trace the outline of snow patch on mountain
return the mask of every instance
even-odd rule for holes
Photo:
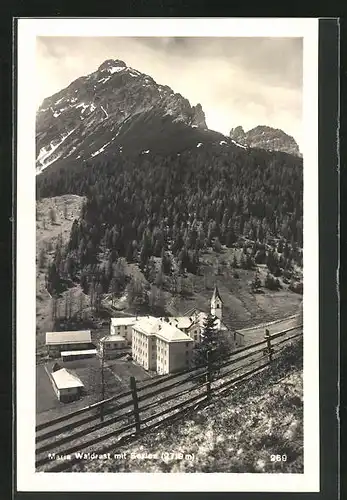
[[[76,109],[82,107],[83,107],[82,113],[84,113],[84,112],[90,105],[91,104],[86,104],[83,102],[79,104],[76,107]]]
[[[108,114],[104,108],[105,107],[101,106],[102,111],[105,113],[106,117],[107,118],[108,118]]]
[[[49,145],[50,146],[49,150],[44,147],[41,149],[37,158],[37,162],[40,164],[37,168],[36,174],[41,172],[50,165],[56,161],[60,157],[62,153],[57,155],[52,155],[66,139],[73,133],[75,129],[73,129],[61,137],[61,140],[54,144],[54,141],[51,141]]]
[[[112,141],[109,141],[98,150],[96,152],[92,153],[90,158],[92,158],[103,152],[106,148]]]
[[[239,147],[244,148],[242,149],[247,149],[247,147],[243,145],[240,145],[242,144],[235,142],[237,141],[232,140],[232,143]]]
[[[122,70],[126,69],[126,67],[114,66],[115,67],[111,67],[107,69],[108,72],[112,74],[116,73],[117,72],[124,71]]]
[[[103,78],[99,80],[98,81],[98,82],[103,83],[105,83],[112,77],[110,76]]]
[[[69,157],[67,156],[71,156],[71,155],[77,148],[74,146],[67,154],[66,156]]]

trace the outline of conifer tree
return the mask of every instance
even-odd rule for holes
[[[235,269],[238,268],[238,263],[237,258],[235,252],[234,254],[232,263],[232,267]]]
[[[217,328],[217,318],[209,313],[204,322],[200,337],[200,342],[195,347],[193,353],[193,358],[195,366],[206,366],[209,362],[209,368],[212,378],[216,376],[219,372],[219,368],[223,360],[229,353],[229,348],[225,337],[221,331]]]

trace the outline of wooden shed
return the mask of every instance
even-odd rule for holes
[[[62,402],[68,402],[79,399],[83,391],[84,385],[77,375],[64,368],[62,368],[53,372],[52,372],[50,376],[53,388],[58,398]]]

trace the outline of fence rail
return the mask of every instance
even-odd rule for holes
[[[127,439],[132,439],[151,428],[179,417],[184,412],[189,411],[199,405],[212,403],[215,397],[225,393],[236,383],[247,380],[255,374],[267,368],[283,349],[292,341],[302,336],[302,325],[298,325],[271,335],[266,329],[264,339],[233,352],[218,366],[217,370],[208,364],[178,373],[165,376],[146,382],[138,383],[133,376],[130,380],[130,390],[36,426],[36,468],[49,471],[62,470],[71,467],[73,459],[63,464],[53,458],[59,454],[71,454],[85,450],[101,442],[104,450],[112,441],[113,448],[116,442],[118,446]]]

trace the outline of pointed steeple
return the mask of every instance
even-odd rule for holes
[[[218,289],[217,285],[215,285],[214,291],[211,300],[211,314],[221,320],[222,320],[222,312],[223,302]]]
[[[212,301],[214,301],[218,298],[221,302],[223,302],[222,298],[221,298],[217,284],[215,284],[215,285],[212,297]]]

